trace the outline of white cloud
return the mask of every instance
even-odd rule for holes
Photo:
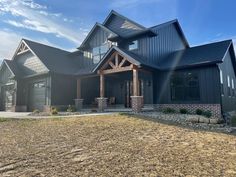
[[[65,27],[65,25],[61,24],[61,18],[62,14],[58,13],[51,13],[46,11],[47,7],[34,2],[33,0],[0,0],[0,13],[7,13],[12,15],[13,16],[22,18],[16,22],[16,21],[9,20],[5,20],[5,22],[12,25],[16,27],[24,28],[28,29],[45,33],[49,33],[53,34],[58,37],[64,38],[68,40],[73,42],[74,44],[79,45],[84,37],[82,33],[81,37],[76,30],[70,29]],[[69,19],[66,20],[69,21]]]
[[[121,8],[133,7],[137,6],[141,4],[145,4],[150,3],[158,2],[161,0],[142,0],[144,1],[138,0],[113,0],[111,3],[112,8],[118,8],[123,7]]]

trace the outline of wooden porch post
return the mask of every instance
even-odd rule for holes
[[[102,74],[100,74],[100,97],[103,98],[104,98],[105,94],[104,95],[105,91],[105,86],[104,75]]]
[[[133,96],[139,96],[139,82],[138,75],[138,71],[135,67],[135,69],[133,69]]]
[[[81,99],[81,80],[79,77],[77,80],[77,99]]]

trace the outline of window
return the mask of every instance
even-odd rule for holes
[[[134,42],[133,40],[131,44],[129,44],[129,50],[133,50],[138,49],[138,41],[136,39]]]
[[[84,51],[84,57],[87,58],[92,59],[92,53],[87,51]]]
[[[93,48],[93,55],[92,53],[93,57],[93,63],[95,64],[99,62],[103,57],[108,50],[109,48],[107,42],[106,44],[96,47]]]
[[[228,91],[228,95],[230,98],[231,94],[230,81],[230,76],[228,74],[227,78],[228,84],[227,93]]]
[[[36,82],[38,83],[34,83],[33,86],[35,88],[44,88],[45,86],[45,82]]]
[[[231,86],[232,84],[232,96],[235,96],[234,87],[234,80],[232,78],[231,82],[232,80]]]
[[[174,73],[171,77],[171,81],[170,86],[171,84],[171,98],[172,100],[187,101],[196,100],[200,100],[199,81],[198,75],[197,73],[189,72],[181,72],[179,73]]]
[[[220,76],[221,90],[221,95],[223,96],[224,95],[224,91],[223,80],[223,74],[221,69],[220,71]]]

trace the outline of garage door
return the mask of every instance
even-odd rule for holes
[[[46,86],[45,88],[46,84],[45,81],[40,81],[42,82],[37,82],[32,84],[30,88],[29,106],[30,111],[32,111],[36,109],[40,110],[41,111],[42,111],[44,106],[46,102]]]
[[[14,86],[12,85],[8,85],[10,86],[5,86],[2,88],[3,92],[3,107],[5,111],[11,111],[11,109],[13,105],[13,101],[14,91],[13,93],[14,89],[13,91]]]

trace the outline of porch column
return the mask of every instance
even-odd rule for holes
[[[133,70],[133,96],[131,96],[132,102],[132,108],[134,112],[141,112],[143,106],[142,104],[143,96],[139,96],[139,83],[138,70],[139,69],[135,68]]]
[[[104,74],[101,73],[100,76],[100,96],[98,99],[97,97],[98,105],[99,112],[103,112],[107,107],[107,98],[105,98],[105,81]]]
[[[77,98],[75,100],[75,106],[77,111],[81,111],[83,107],[83,99],[81,97],[81,78],[78,78],[77,81]]]

